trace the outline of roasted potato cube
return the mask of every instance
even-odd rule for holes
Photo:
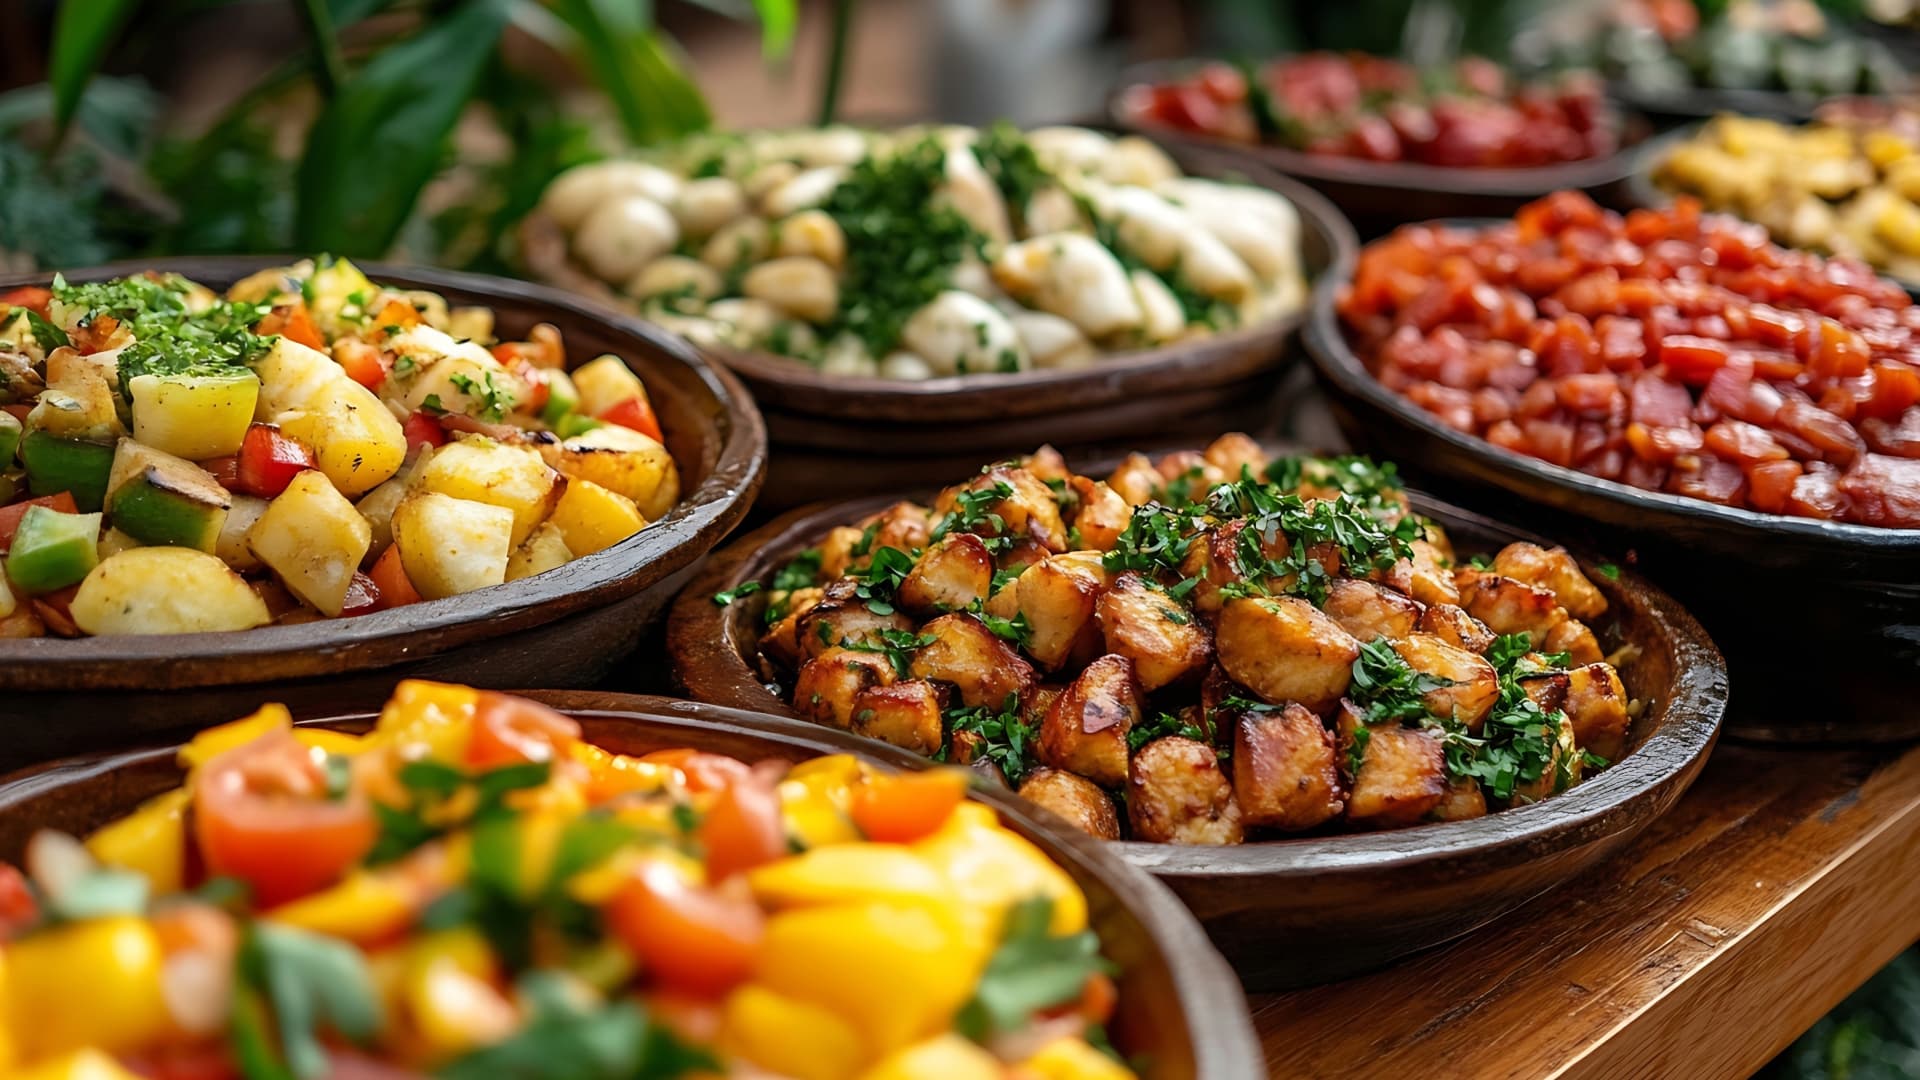
[[[1570,618],[1551,628],[1537,647],[1545,652],[1552,653],[1566,652],[1572,664],[1584,665],[1602,662],[1604,655],[1592,631],[1582,622]]]
[[[872,548],[890,547],[909,552],[925,547],[929,543],[932,526],[927,508],[909,501],[902,501],[890,507],[875,519],[876,528]]]
[[[808,658],[816,657],[829,649],[849,644],[864,645],[881,643],[883,630],[912,630],[912,619],[897,610],[885,615],[874,613],[866,602],[855,595],[856,583],[846,578],[830,582],[819,601],[800,615],[796,623],[796,637],[801,655]]]
[[[1406,590],[1415,600],[1427,605],[1446,604],[1461,604],[1460,589],[1450,568],[1453,561],[1431,538],[1412,541],[1409,573]],[[1436,527],[1429,526],[1430,531]]]
[[[1096,618],[1108,652],[1130,658],[1143,689],[1150,692],[1203,671],[1212,660],[1212,646],[1206,628],[1181,603],[1160,590],[1151,588],[1138,573],[1128,572],[1118,576],[1096,604]]]
[[[1058,450],[1050,445],[1044,444],[1031,454],[1020,460],[1020,465],[1045,483],[1069,480],[1073,475],[1064,458]]]
[[[1422,695],[1422,702],[1429,712],[1442,717],[1451,717],[1463,723],[1472,731],[1477,731],[1499,697],[1499,681],[1494,667],[1481,656],[1449,644],[1436,636],[1416,633],[1401,641],[1393,643],[1394,649],[1413,670],[1434,677],[1447,683]]]
[[[793,706],[801,715],[816,722],[844,729],[852,727],[856,701],[864,690],[890,685],[895,678],[893,667],[883,654],[835,647],[822,652],[802,665],[794,683]]]
[[[1427,729],[1409,728],[1390,722],[1368,727],[1349,703],[1342,703],[1339,719],[1339,745],[1343,767],[1357,756],[1360,762],[1357,774],[1349,777],[1348,820],[1357,825],[1386,828],[1415,824],[1439,805],[1448,790],[1444,748],[1439,740]],[[1355,741],[1363,741],[1356,754]]]
[[[1589,620],[1605,612],[1608,606],[1605,596],[1581,571],[1576,560],[1563,548],[1548,550],[1532,543],[1518,542],[1507,546],[1494,557],[1492,569],[1494,573],[1546,589],[1555,595],[1560,605],[1575,619]]]
[[[1208,491],[1229,478],[1218,468],[1213,465],[1199,451],[1180,451],[1164,455],[1156,466],[1162,480],[1156,496],[1161,502],[1182,503],[1204,499]]]
[[[1051,553],[1067,551],[1066,530],[1052,490],[1039,478],[1025,468],[1001,466],[990,470],[966,483],[943,491],[933,507],[937,516],[962,513],[961,496],[1005,488],[1005,494],[977,507],[973,517],[997,516],[1002,524],[997,529],[988,521],[968,526],[969,530],[1016,539],[1030,539]]]
[[[1627,711],[1628,697],[1616,671],[1606,663],[1591,663],[1565,673],[1568,681],[1563,708],[1572,723],[1576,744],[1583,749],[1610,762],[1618,761],[1626,752],[1625,741],[1631,724]]]
[[[1530,633],[1533,647],[1541,648],[1549,631],[1567,620],[1566,612],[1551,591],[1499,575],[1469,570],[1455,573],[1460,589],[1460,605],[1497,634]]]
[[[1026,694],[1021,704],[1021,719],[1036,731],[1040,728],[1053,704],[1065,691],[1065,686],[1041,684],[1034,687]]]
[[[1241,432],[1231,432],[1218,437],[1204,451],[1203,458],[1229,481],[1236,481],[1241,477],[1243,468],[1249,470],[1256,478],[1261,477],[1269,461],[1268,455],[1252,438]]]
[[[1322,715],[1336,704],[1351,682],[1351,668],[1359,653],[1359,643],[1333,620],[1305,600],[1292,597],[1232,599],[1221,610],[1215,642],[1220,665],[1234,680],[1271,704],[1296,702]]]
[[[787,597],[788,612],[770,627],[759,639],[758,648],[760,654],[789,669],[795,668],[802,661],[802,650],[798,632],[800,618],[820,601],[825,592],[818,588],[805,588],[792,591]]]
[[[1070,540],[1077,536],[1077,543],[1069,545],[1076,550],[1110,551],[1131,520],[1133,507],[1106,483],[1075,475],[1067,481],[1068,489],[1073,495],[1075,502],[1068,519]]]
[[[1570,683],[1568,674],[1564,672],[1546,672],[1541,674],[1522,677],[1516,681],[1532,703],[1543,713],[1549,714],[1563,708]]]
[[[821,561],[821,571],[824,579],[831,580],[839,577],[852,567],[855,557],[853,553],[856,548],[862,549],[863,556],[867,549],[862,543],[868,539],[864,527],[839,526],[832,529],[820,545]]]
[[[1050,767],[1076,773],[1102,785],[1116,788],[1127,779],[1128,759],[1127,733],[1141,721],[1145,698],[1131,661],[1124,656],[1109,655],[1093,660],[1051,705],[1041,726],[1036,748],[1039,760]]]
[[[1129,455],[1105,482],[1131,506],[1138,507],[1154,500],[1163,479],[1151,461],[1145,455],[1134,453]]]
[[[1210,615],[1218,612],[1224,602],[1220,592],[1222,587],[1243,581],[1238,550],[1247,522],[1236,519],[1209,528],[1193,538],[1179,568],[1183,575],[1197,579],[1188,599],[1197,611]],[[1285,536],[1276,530],[1274,536],[1260,540],[1260,554],[1263,559],[1278,560],[1287,556],[1291,547]],[[1269,588],[1278,588],[1283,582],[1268,578],[1263,584]]]
[[[1127,775],[1127,809],[1132,838],[1140,841],[1202,845],[1238,844],[1243,840],[1240,806],[1212,748],[1181,736],[1170,736],[1153,741],[1135,754]]]
[[[1431,634],[1452,645],[1482,655],[1494,642],[1495,636],[1488,628],[1457,605],[1449,604],[1433,604],[1424,610],[1417,625],[1419,631]]]
[[[1037,680],[1033,666],[971,614],[955,613],[932,620],[919,629],[922,637],[932,636],[933,642],[917,650],[911,664],[912,677],[951,684],[965,706],[1002,708],[1010,695],[1020,699]]]
[[[897,589],[898,605],[915,614],[927,616],[966,609],[989,594],[995,564],[985,542],[978,536],[956,533],[942,538],[926,550]]]
[[[1405,640],[1412,633],[1421,614],[1420,604],[1403,595],[1369,582],[1343,577],[1331,583],[1322,610],[1357,640],[1365,642],[1384,637],[1393,641]]]
[[[927,681],[915,679],[864,689],[855,696],[852,706],[852,730],[857,734],[878,739],[923,755],[933,754],[941,747],[944,734],[942,716],[945,693]]]
[[[1097,785],[1074,773],[1043,767],[1030,772],[1018,790],[1019,796],[1055,814],[1083,832],[1102,840],[1119,840],[1120,836],[1118,816],[1111,798]]]
[[[1083,664],[1101,654],[1101,632],[1095,613],[1108,577],[1097,557],[1090,559],[1080,552],[1047,557],[1024,570],[1013,585],[1003,590],[989,610],[1008,607],[1025,619],[1031,634],[1025,651],[1049,672]]]
[[[1541,801],[1552,795],[1566,790],[1581,781],[1582,757],[1575,736],[1572,722],[1563,712],[1558,726],[1552,759],[1535,781],[1516,785],[1511,801],[1514,806]]]
[[[1235,721],[1232,763],[1234,792],[1245,825],[1290,830],[1311,829],[1341,814],[1345,804],[1332,735],[1318,717],[1295,703],[1279,711],[1251,711],[1240,714]]]
[[[1428,816],[1429,821],[1449,821],[1466,820],[1483,816],[1489,812],[1485,796],[1477,780],[1470,777],[1455,777],[1449,782],[1446,793]]]

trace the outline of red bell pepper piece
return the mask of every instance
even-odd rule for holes
[[[0,507],[0,551],[10,550],[12,541],[21,521],[28,509],[33,506],[44,506],[57,511],[72,514],[79,512],[71,492],[60,492],[53,495],[31,499]]]
[[[342,339],[334,345],[333,357],[351,379],[368,389],[376,389],[386,381],[391,369],[391,363],[380,350],[374,346],[355,339]]]
[[[10,941],[37,923],[39,919],[39,905],[23,874],[11,864],[0,863],[0,942]]]
[[[341,616],[348,617],[366,614],[382,609],[381,590],[372,577],[367,574],[355,571],[343,602]]]
[[[241,491],[261,497],[272,498],[282,493],[299,472],[317,467],[317,459],[312,448],[299,440],[282,434],[276,425],[255,423],[249,428],[243,440],[238,460],[238,486]]]
[[[48,316],[53,295],[50,288],[39,286],[23,286],[0,294],[0,307],[20,307],[29,309],[44,317]]]
[[[636,396],[624,400],[603,410],[595,419],[629,428],[659,441],[663,438],[658,421],[650,405],[643,397]]]
[[[397,545],[390,545],[375,562],[369,573],[372,583],[377,587],[379,608],[383,610],[419,602],[423,599],[406,574]]]
[[[214,478],[223,487],[230,491],[236,490],[239,483],[239,458],[233,455],[204,460],[198,464]]]
[[[325,339],[313,321],[309,310],[304,302],[276,306],[257,325],[256,332],[262,336],[283,336],[296,343],[322,352],[326,351]]]
[[[424,411],[416,411],[408,416],[403,423],[403,435],[409,450],[423,443],[436,447],[443,446],[447,441],[445,431],[437,417]]]

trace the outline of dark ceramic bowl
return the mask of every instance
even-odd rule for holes
[[[1678,91],[1663,91],[1644,89],[1616,79],[1608,84],[1608,97],[1643,114],[1662,127],[1687,124],[1723,113],[1730,113],[1787,121],[1805,121],[1813,117],[1824,98],[1774,90],[1691,87]]]
[[[1117,1048],[1144,1065],[1146,1080],[1257,1080],[1266,1075],[1244,996],[1226,964],[1168,890],[1062,822],[1002,791],[976,790],[971,797],[992,807],[1012,829],[1036,843],[1073,876],[1088,897],[1090,922],[1117,968],[1118,1008],[1110,1033]],[[850,752],[894,767],[917,768],[921,763],[904,755],[874,754],[870,742],[804,722],[652,697],[589,692],[537,692],[526,694],[579,718],[588,740],[617,752],[637,754],[684,745],[754,761],[770,759],[798,760]],[[32,833],[46,827],[83,835],[181,782],[175,747],[89,755],[27,769],[0,780],[0,859],[19,860]],[[377,714],[361,713],[319,721],[324,727],[366,731]],[[197,722],[208,723],[231,715],[202,708]]]
[[[1196,61],[1164,61],[1135,65],[1122,72],[1106,102],[1109,122],[1148,134],[1171,145],[1205,146],[1240,155],[1302,181],[1324,195],[1352,221],[1362,238],[1378,237],[1407,222],[1458,216],[1508,216],[1524,205],[1559,189],[1585,190],[1604,203],[1616,200],[1618,187],[1633,173],[1637,148],[1630,140],[1644,133],[1645,124],[1631,112],[1625,120],[1630,143],[1612,155],[1567,163],[1517,168],[1453,168],[1406,162],[1379,162],[1320,154],[1269,144],[1247,144],[1145,124],[1126,116],[1120,103],[1129,89],[1181,77]]]
[[[1612,580],[1585,561],[1586,572],[1607,595],[1611,610],[1592,626],[1608,652],[1630,643],[1639,647],[1619,668],[1631,696],[1647,702],[1629,734],[1630,750],[1619,762],[1561,796],[1469,821],[1429,824],[1402,830],[1209,847],[1123,842],[1112,845],[1126,860],[1155,874],[1189,905],[1252,990],[1300,986],[1355,975],[1466,933],[1503,915],[1615,852],[1675,803],[1701,768],[1718,730],[1727,696],[1726,673],[1712,642],[1682,607],[1629,571]],[[855,500],[795,511],[721,550],[676,602],[667,628],[675,678],[695,700],[792,717],[776,690],[760,683],[754,658],[764,594],[752,595],[721,609],[710,599],[715,592],[768,578],[795,553],[819,541],[828,530],[891,504],[898,497]],[[1535,537],[1416,493],[1413,506],[1442,524],[1463,554]],[[883,743],[873,753],[895,761],[915,756]]]
[[[377,282],[444,293],[452,303],[491,306],[503,333],[519,334],[540,321],[562,329],[573,364],[610,352],[624,357],[645,381],[682,476],[683,499],[667,516],[620,544],[547,573],[452,598],[351,618],[223,633],[0,641],[0,721],[8,732],[0,748],[0,769],[83,750],[114,746],[199,724],[209,716],[243,715],[263,699],[284,700],[299,713],[352,694],[380,701],[398,678],[425,677],[503,687],[526,685],[589,686],[613,672],[657,619],[695,564],[740,523],[765,476],[766,438],[758,413],[736,380],[664,331],[549,288],[474,275],[369,263],[365,269]],[[176,271],[217,289],[288,258],[172,258],[68,272],[68,281],[94,280],[152,269]],[[0,287],[46,282],[42,275],[1,280]]]
[[[826,375],[800,361],[764,353],[719,352],[718,357],[747,384],[765,417],[774,452],[761,509],[782,510],[814,501],[921,485],[929,475],[960,475],[984,461],[1026,452],[1047,440],[1064,449],[1133,444],[1154,437],[1202,436],[1225,427],[1256,428],[1271,411],[1278,375],[1299,356],[1290,346],[1305,311],[1273,321],[1194,341],[1105,357],[1086,367],[911,381]],[[1301,221],[1302,267],[1312,281],[1342,275],[1358,247],[1353,229],[1333,206],[1311,189],[1241,156],[1213,148],[1164,142],[1165,147],[1189,175],[1244,180],[1278,192],[1295,205]],[[633,306],[566,258],[564,238],[552,223],[535,214],[523,227],[523,251],[536,276],[623,306]]]
[[[1903,741],[1920,736],[1920,712],[1913,708],[1912,689],[1920,678],[1920,530],[1897,530],[1769,514],[1635,488],[1506,450],[1452,428],[1377,382],[1348,344],[1335,310],[1337,284],[1327,284],[1316,296],[1304,339],[1340,426],[1357,448],[1397,462],[1441,491],[1456,493],[1594,549],[1622,553],[1643,573],[1671,588],[1714,634],[1746,696],[1728,734],[1769,741],[1841,743]],[[1824,675],[1815,701],[1800,689],[1809,674]]]

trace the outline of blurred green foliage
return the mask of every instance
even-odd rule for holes
[[[1920,1075],[1920,949],[1909,949],[1820,1021],[1758,1075],[1755,1080],[1909,1080]]]

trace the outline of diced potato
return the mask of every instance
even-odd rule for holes
[[[1492,568],[1494,573],[1546,589],[1554,594],[1558,602],[1575,619],[1590,620],[1605,612],[1608,606],[1605,596],[1581,571],[1575,559],[1563,548],[1549,550],[1530,543],[1515,543],[1507,546],[1495,556]]]
[[[259,382],[253,419],[262,422],[276,422],[283,414],[294,411],[309,411],[323,407],[336,381],[347,380],[343,369],[327,354],[282,336],[277,337],[267,353],[252,365]]]
[[[835,647],[822,652],[802,664],[795,681],[793,701],[797,711],[816,722],[849,730],[853,725],[857,699],[866,690],[890,685],[895,677],[893,667],[883,654]]]
[[[576,558],[590,555],[619,543],[644,528],[647,521],[631,501],[624,496],[585,479],[569,479],[548,520],[559,530],[568,548]]]
[[[1280,711],[1245,711],[1235,719],[1232,764],[1235,796],[1245,825],[1292,830],[1312,829],[1339,815],[1345,807],[1345,794],[1336,760],[1334,738],[1318,717],[1299,705],[1289,705]]]
[[[505,580],[512,581],[546,572],[572,561],[575,557],[565,540],[564,534],[556,524],[545,522],[535,528],[527,538],[510,556]]]
[[[371,529],[354,507],[321,473],[310,470],[298,474],[281,495],[272,500],[247,533],[247,545],[256,558],[271,569],[294,595],[328,616],[338,616],[354,576],[371,544]]]
[[[550,513],[562,495],[555,475],[535,451],[480,438],[453,441],[435,452],[418,482],[423,490],[506,508],[514,514],[513,543],[517,548]]]
[[[1132,518],[1132,507],[1109,484],[1080,476],[1074,476],[1066,481],[1076,500],[1068,520],[1070,546],[1077,550],[1110,551]],[[1079,542],[1071,543],[1071,537],[1077,534]]]
[[[351,497],[364,493],[396,474],[405,461],[407,446],[400,423],[374,393],[341,375],[311,408],[281,414],[277,420],[284,434],[303,441],[314,447],[320,471],[344,494]]]
[[[872,611],[867,602],[855,596],[855,583],[841,578],[829,584],[818,602],[801,615],[796,623],[796,636],[801,654],[808,658],[816,657],[833,648],[851,645],[879,646],[884,630],[908,631],[913,627],[912,620],[899,611],[882,614]]]
[[[359,324],[359,316],[364,314],[379,290],[353,263],[345,259],[336,259],[314,271],[304,287],[314,319],[321,329],[331,337],[356,329]]]
[[[596,416],[625,401],[633,399],[648,400],[643,382],[620,357],[604,355],[579,367],[571,373],[574,385],[579,394],[579,412],[588,416]]]
[[[1357,774],[1348,777],[1349,793],[1346,817],[1356,825],[1390,828],[1415,824],[1438,806],[1449,790],[1444,748],[1431,731],[1390,722],[1367,727],[1352,706],[1343,703],[1339,717],[1339,746],[1343,768],[1355,756],[1354,745],[1358,732],[1365,728],[1365,741],[1358,753],[1360,764]]]
[[[1359,655],[1359,644],[1333,620],[1306,601],[1295,597],[1233,599],[1224,604],[1216,631],[1216,648],[1221,667],[1234,679],[1271,704],[1296,702],[1321,715],[1335,704],[1351,682],[1351,666]]]
[[[1567,620],[1567,613],[1550,590],[1495,574],[1473,571],[1461,571],[1454,576],[1460,590],[1460,606],[1497,634],[1530,633],[1535,648],[1541,647],[1548,632]]]
[[[1434,635],[1447,643],[1477,654],[1484,653],[1494,642],[1495,636],[1487,627],[1458,606],[1450,604],[1435,604],[1427,607],[1419,619],[1417,628],[1422,632]]]
[[[246,581],[215,556],[187,548],[145,547],[126,550],[105,559],[87,575],[71,602],[71,613],[77,627],[89,634],[156,634],[244,630],[271,622],[266,605]]]
[[[234,570],[244,572],[260,568],[261,564],[247,544],[247,536],[254,525],[271,504],[266,499],[242,494],[231,494],[228,512],[215,546],[214,554]]]
[[[1124,656],[1106,655],[1090,663],[1049,708],[1040,729],[1037,747],[1038,759],[1050,767],[1074,773],[1107,787],[1117,787],[1126,781],[1129,751],[1126,735],[1143,720],[1144,695],[1132,661]]]
[[[1627,711],[1627,693],[1615,670],[1605,663],[1591,663],[1567,672],[1568,683],[1564,709],[1573,726],[1574,737],[1579,747],[1611,763],[1619,760],[1626,752],[1626,738],[1631,724]]]
[[[1031,538],[1050,552],[1066,551],[1066,531],[1052,489],[1026,468],[997,467],[967,482],[942,492],[934,507],[937,516],[958,511],[960,495],[1007,488],[1008,493],[979,507],[979,513],[997,515],[1005,525],[999,534],[1015,538]]]
[[[1478,781],[1468,777],[1455,777],[1450,780],[1446,793],[1439,802],[1428,814],[1428,820],[1441,821],[1469,820],[1487,815],[1488,807],[1485,795]]]
[[[504,582],[512,549],[513,512],[502,507],[425,491],[410,495],[395,509],[392,522],[394,537],[407,577],[425,599],[436,599],[458,595]]]
[[[1428,605],[1460,603],[1460,592],[1454,577],[1447,568],[1452,560],[1433,542],[1424,539],[1413,541],[1406,592],[1419,602]],[[1428,534],[1433,535],[1431,525]]]
[[[1129,572],[1120,575],[1096,603],[1096,617],[1108,652],[1130,658],[1143,690],[1150,693],[1187,677],[1196,677],[1212,662],[1212,644],[1206,630],[1182,604],[1159,589],[1150,588],[1140,574]]]
[[[1493,666],[1482,657],[1450,644],[1433,635],[1414,634],[1393,643],[1394,649],[1413,670],[1436,678],[1446,684],[1429,691],[1421,697],[1427,710],[1437,716],[1450,717],[1465,724],[1469,730],[1477,732],[1499,697],[1499,681]]]
[[[878,739],[920,754],[929,755],[938,751],[943,742],[942,710],[945,694],[931,682],[915,679],[880,687],[871,687],[859,692],[853,702],[852,730],[857,734]]]
[[[1134,755],[1127,779],[1127,811],[1133,839],[1151,842],[1208,845],[1238,844],[1244,839],[1240,807],[1211,747],[1181,736],[1167,736],[1148,744]]]
[[[171,375],[143,374],[131,379],[126,388],[131,404],[135,440],[159,450],[194,462],[236,453],[254,417],[261,383],[252,373],[242,371],[234,375],[208,376],[188,374]]]
[[[587,480],[632,500],[648,522],[664,516],[679,499],[680,481],[677,467],[665,446],[641,433],[617,425],[607,424],[556,444],[544,444],[541,451],[548,464],[570,477]]]
[[[1603,659],[1603,654],[1595,636],[1587,625],[1573,618],[1553,626],[1536,646],[1539,651],[1550,653],[1566,652],[1569,656],[1571,663],[1581,665],[1597,663]]]
[[[823,598],[825,592],[818,588],[806,588],[793,591],[787,595],[787,613],[770,627],[758,642],[758,649],[763,656],[788,669],[795,667],[800,662],[801,653],[798,629],[800,618]]]
[[[1136,452],[1129,455],[1105,482],[1131,506],[1138,507],[1152,501],[1162,481],[1160,474],[1150,459],[1144,455]]]
[[[977,601],[984,600],[990,590],[994,568],[993,557],[980,537],[965,533],[954,533],[942,538],[927,549],[899,586],[896,597],[900,606],[913,613],[926,616],[967,609]]]
[[[1117,841],[1121,836],[1118,816],[1112,799],[1094,783],[1074,773],[1044,767],[1031,770],[1017,792],[1021,797],[1059,816],[1081,831],[1100,839]]]
[[[1047,557],[1029,566],[1012,585],[1004,587],[988,610],[1007,618],[1016,613],[1025,619],[1031,634],[1025,651],[1049,672],[1085,664],[1103,651],[1096,610],[1107,575],[1098,558],[1088,558],[1082,552]],[[1012,608],[1011,612],[994,610],[1002,606]]]
[[[932,643],[915,651],[911,666],[912,676],[953,685],[965,706],[1001,708],[1010,695],[1019,698],[1038,680],[1033,667],[1010,646],[972,615],[957,613],[939,617],[920,628],[921,635],[934,637]]]
[[[1420,605],[1403,594],[1358,579],[1338,579],[1329,586],[1327,598],[1322,607],[1324,612],[1357,640],[1367,642],[1383,637],[1396,641],[1404,640],[1412,633],[1421,614]]]

